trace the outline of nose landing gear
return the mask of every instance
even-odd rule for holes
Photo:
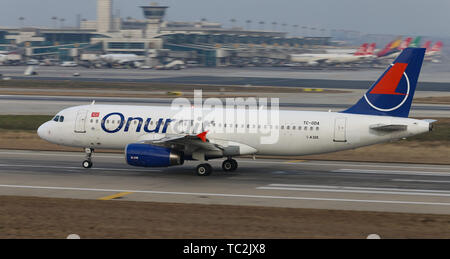
[[[92,161],[92,154],[94,153],[94,149],[92,148],[85,148],[86,158],[87,159],[82,162],[82,167],[88,169],[86,168],[91,168],[93,164]]]

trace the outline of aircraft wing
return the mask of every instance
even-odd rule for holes
[[[205,158],[205,154],[219,154],[223,156],[249,155],[257,153],[257,149],[242,143],[219,139],[210,139],[206,138],[207,132],[203,132],[197,135],[169,134],[151,134],[145,135],[143,139],[140,142],[145,144],[161,146],[184,152],[186,154],[191,154],[193,159],[203,161]]]
[[[170,134],[160,135],[162,134],[156,135],[152,134],[154,137],[151,139],[146,139],[142,140],[142,143],[170,147],[180,150],[184,150],[187,146],[191,149],[199,149],[203,151],[219,151],[224,149],[220,145],[212,143],[206,138],[206,132],[195,135]]]

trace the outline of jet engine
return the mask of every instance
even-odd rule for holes
[[[125,149],[126,161],[129,165],[135,166],[146,167],[165,167],[177,165],[182,165],[184,162],[184,155],[180,152],[175,151],[169,148],[147,144],[139,143],[133,143],[127,145]]]

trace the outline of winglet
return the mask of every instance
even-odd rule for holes
[[[204,131],[204,132],[197,134],[198,139],[199,138],[204,142],[206,142],[206,136],[208,132],[209,131]]]

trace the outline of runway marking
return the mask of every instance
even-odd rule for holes
[[[291,161],[282,162],[285,163],[295,163],[306,162],[306,160],[289,160]]]
[[[404,169],[406,165],[408,168],[421,169],[425,169],[444,170],[448,170],[450,171],[450,167],[434,167],[433,165],[427,166],[415,166],[411,164],[405,163],[406,164],[402,166],[396,165],[384,165],[387,163],[373,164],[367,164],[363,163],[359,164],[351,164],[351,162],[347,161],[342,161],[342,163],[324,163],[316,162],[309,160],[302,164],[305,165],[310,165],[327,166],[331,166],[354,167],[369,167],[392,168],[399,168]],[[263,161],[243,160],[238,161],[241,163],[250,163],[273,164],[281,164],[283,163],[288,164],[287,162],[269,161]],[[349,169],[349,170],[353,170],[354,169]],[[294,164],[296,163],[291,163]]]
[[[305,160],[304,165],[332,166],[353,167],[368,167],[391,168],[399,168],[404,169],[406,164],[408,168],[420,169],[437,170],[448,170],[450,176],[450,167],[435,167],[434,165],[426,166],[422,166],[411,164],[405,163],[405,165],[387,165],[382,163],[376,164],[376,162],[371,163],[367,163],[351,164],[353,163],[357,163],[359,162],[344,161],[337,163],[328,163],[309,161]],[[28,152],[0,151],[0,154],[16,155],[29,155],[50,156],[73,157],[83,157],[84,153],[82,151],[78,154],[62,154],[59,152],[42,152],[32,151]],[[249,160],[243,159],[238,162],[242,163],[279,164],[299,164],[297,163],[292,163],[292,161],[273,161]],[[123,157],[123,154],[99,155],[94,154],[94,157],[101,158],[114,158]],[[349,170],[354,170],[352,169],[346,169]]]
[[[405,182],[415,182],[432,183],[450,183],[450,181],[440,180],[424,180],[416,179],[418,180],[410,179],[393,179],[390,181]]]
[[[299,197],[295,196],[278,196],[256,195],[233,194],[215,193],[203,193],[181,192],[155,191],[133,190],[107,189],[86,188],[68,187],[39,186],[13,185],[0,185],[0,187],[9,188],[37,189],[52,190],[77,191],[107,192],[131,192],[135,193],[158,194],[177,195],[200,196],[226,197],[241,198],[277,199],[296,200],[323,201],[347,202],[366,203],[379,203],[392,204],[415,205],[425,205],[446,206],[450,206],[450,203],[438,202],[428,202],[412,201],[390,200],[372,200],[352,199],[330,198]]]
[[[85,169],[81,167],[77,167],[57,166],[31,165],[27,165],[7,164],[0,164],[0,167],[19,167],[38,168],[46,168],[65,169],[77,169],[82,170],[87,172],[90,170],[98,170],[117,171],[127,171],[152,172],[160,172],[163,170],[153,169],[143,170],[131,168],[122,168],[124,169],[116,168],[98,168],[96,167],[88,169]]]
[[[122,192],[118,193],[111,195],[99,198],[99,200],[110,200],[120,198],[127,195],[132,194],[132,192]]]
[[[267,186],[256,187],[256,189],[263,190],[273,190],[296,191],[321,192],[351,193],[374,194],[385,194],[408,195],[427,196],[450,197],[450,191],[432,190],[424,190],[389,188],[382,188],[360,187],[336,186],[305,185],[283,184],[271,184]]]
[[[411,175],[440,176],[450,176],[450,172],[446,172],[416,171],[396,170],[378,170],[358,169],[337,169],[339,170],[334,170],[330,172],[337,173],[350,173],[371,174],[381,174],[400,175]],[[427,168],[430,169],[432,168]]]
[[[32,155],[47,156],[51,156],[70,157],[83,157],[85,153],[81,152],[78,154],[71,154],[51,153],[42,153],[37,151],[25,152],[4,152],[0,151],[0,154],[16,155]],[[100,158],[116,158],[124,156],[120,154],[114,155],[116,156],[112,155],[108,156],[109,155],[97,155],[94,153],[93,157]]]
[[[383,190],[404,191],[409,191],[428,192],[450,193],[450,191],[444,190],[434,190],[414,189],[393,188],[388,188],[370,187],[366,187],[346,186],[341,186],[321,185],[307,185],[287,184],[270,184],[267,186],[288,187],[296,187],[303,188],[301,187],[308,188],[315,188],[340,189],[351,189],[372,190]]]

